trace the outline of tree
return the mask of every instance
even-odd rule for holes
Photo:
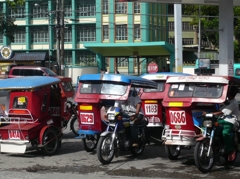
[[[9,38],[11,42],[14,42],[14,33],[17,25],[14,24],[15,19],[8,16],[6,12],[2,12],[4,13],[0,13],[0,33]],[[8,6],[9,7],[16,11],[16,9],[20,6],[24,5],[25,1],[26,0],[8,0],[6,1]]]
[[[208,5],[200,6],[200,12],[199,9],[199,5],[184,5],[183,8],[183,14],[192,16],[193,19],[191,23],[192,25],[196,25],[198,26],[199,17],[200,15],[201,27],[201,40],[207,42],[210,48],[214,47],[218,48],[219,46],[219,7],[217,6],[210,6]],[[235,62],[236,60],[237,62],[240,57],[239,48],[240,50],[240,18],[234,18],[234,34],[235,38],[234,47],[234,52]],[[234,7],[234,16],[236,17],[240,16],[240,7]]]

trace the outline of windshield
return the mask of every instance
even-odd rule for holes
[[[56,76],[58,75],[51,70],[47,68],[44,69],[44,70],[48,75],[49,76]]]
[[[207,98],[218,98],[222,95],[223,87],[222,85],[218,84],[195,84],[190,83],[186,84],[172,84],[169,90],[169,94],[168,92],[169,97],[190,97]]]
[[[125,94],[127,89],[127,85],[114,84],[104,83],[83,83],[80,89],[80,93],[84,94],[87,93],[89,94],[90,93],[106,94],[111,95],[123,95]]]
[[[163,82],[154,81],[158,83],[158,88],[156,89],[150,89],[148,88],[144,89],[144,92],[163,92],[164,90],[165,81]]]

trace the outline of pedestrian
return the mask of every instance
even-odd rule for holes
[[[218,123],[223,127],[222,134],[225,146],[226,153],[228,154],[228,160],[231,161],[235,158],[236,152],[234,148],[232,139],[231,134],[231,133],[233,130],[233,129],[238,127],[238,121],[237,123],[239,110],[237,99],[236,101],[235,97],[238,92],[238,88],[234,86],[231,86],[227,94],[228,100],[227,99],[228,104],[224,104],[224,105],[219,111],[213,112],[211,113],[216,116],[220,116]],[[206,115],[206,112],[203,112],[203,115]],[[228,101],[229,99],[229,103]]]

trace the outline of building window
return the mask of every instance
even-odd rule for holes
[[[173,31],[174,29],[174,22],[168,22],[168,29],[169,31]]]
[[[134,40],[140,40],[141,39],[140,28],[140,24],[134,24]]]
[[[109,26],[107,25],[103,25],[103,38],[104,42],[105,40],[109,40]]]
[[[190,22],[182,22],[182,30],[185,31],[193,31],[193,25],[190,25]]]
[[[93,53],[88,51],[78,51],[77,53],[76,64],[74,65],[79,66],[97,66],[96,57],[97,56]]]
[[[66,30],[65,28],[64,31],[64,42],[72,42],[72,30],[70,26],[67,26]]]
[[[35,7],[34,4],[32,10],[33,8],[33,18],[44,18],[48,17],[49,13],[48,14],[49,10],[48,12],[48,6],[47,5],[43,5]]]
[[[174,44],[175,41],[174,38],[169,38],[168,41],[170,44]]]
[[[3,43],[3,35],[4,34],[0,33],[0,43]]]
[[[25,35],[26,35],[25,27],[18,27],[14,34],[15,39],[14,42],[15,43],[25,43],[26,42],[25,39],[26,39]]]
[[[21,6],[10,10],[10,16],[13,18],[25,18],[25,6]]]
[[[116,33],[115,31],[116,36],[115,39],[118,40],[127,40],[128,38],[127,29],[127,25],[116,25],[115,27]]]
[[[72,15],[72,4],[71,0],[65,0],[64,9],[64,16],[67,17],[71,17]]]
[[[32,37],[31,39],[33,43],[48,42],[49,42],[49,40],[48,27],[46,26],[47,27],[43,27],[33,28],[31,30]]]
[[[116,58],[117,60],[117,66],[120,67],[128,67],[128,59],[126,58]]]
[[[182,44],[185,45],[192,45],[193,43],[193,38],[183,38],[182,40]]]
[[[118,14],[127,14],[127,2],[120,2],[120,0],[115,0],[115,13]]]
[[[3,3],[0,3],[0,12],[3,13]]]
[[[72,58],[72,51],[64,51],[64,57],[65,65],[73,65]]]
[[[94,25],[86,25],[82,26],[79,26],[77,29],[78,34],[77,37],[78,42],[89,42],[89,41],[91,42],[96,41],[96,26]]]
[[[173,15],[174,13],[174,5],[172,4],[168,4],[168,13],[169,15]]]
[[[77,3],[77,16],[95,16],[96,14],[96,5],[95,0],[81,0],[81,1]]]
[[[108,0],[103,0],[102,4],[103,2],[102,6],[103,8],[102,12],[103,10],[103,14],[108,14],[108,9],[109,11],[108,7],[109,3],[108,5]]]
[[[140,13],[140,2],[134,2],[134,13]]]

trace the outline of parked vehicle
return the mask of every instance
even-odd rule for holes
[[[142,100],[142,108],[144,109],[144,113],[145,115],[148,119],[148,131],[152,142],[158,142],[162,143],[162,132],[164,128],[166,121],[166,113],[164,107],[162,106],[162,102],[165,92],[167,92],[166,87],[166,80],[168,76],[192,76],[189,74],[182,73],[166,72],[158,72],[160,73],[145,74],[141,76],[140,77],[154,81],[158,84],[158,88],[156,89],[145,89],[141,91],[140,96]]]
[[[206,116],[202,116],[203,120],[203,126],[204,128],[203,137],[197,139],[197,142],[194,151],[194,158],[195,164],[200,171],[204,173],[209,172],[211,171],[214,165],[216,160],[221,162],[221,158],[224,158],[226,163],[231,164],[235,162],[237,158],[237,152],[239,152],[238,147],[239,142],[238,138],[239,134],[237,130],[233,130],[231,134],[232,138],[232,142],[236,152],[235,158],[231,161],[228,160],[228,155],[225,151],[225,147],[223,138],[222,133],[223,127],[216,121],[219,119],[211,114],[207,114]]]
[[[0,134],[1,138],[0,140],[1,152],[6,153],[26,153],[27,146],[33,149],[40,149],[47,155],[52,155],[56,153],[58,148],[61,147],[63,123],[67,120],[69,120],[69,114],[66,109],[67,97],[73,96],[74,92],[68,78],[60,77],[59,78],[34,76],[28,77],[11,78],[3,80],[0,80],[0,90],[9,92],[6,98],[5,113],[0,119],[2,127],[0,127]]]
[[[80,127],[79,132],[79,136],[82,140],[86,151],[93,151],[96,147],[101,133],[104,132],[107,127],[108,123],[107,115],[106,111],[112,106],[114,106],[115,100],[126,100],[132,83],[138,80],[146,82],[146,86],[149,84],[156,83],[151,81],[143,79],[138,77],[123,75],[103,74],[105,75],[97,74],[87,74],[83,75],[79,78],[79,83],[77,91],[74,100],[78,104],[79,122]],[[139,86],[141,87],[142,82]]]
[[[44,67],[30,66],[15,66],[11,68],[8,74],[8,78],[13,78],[25,76],[48,76],[57,77],[58,75],[48,68]]]
[[[197,116],[201,115],[203,111],[215,111],[219,108],[219,104],[225,100],[226,96],[223,92],[223,88],[225,89],[229,82],[226,78],[222,77],[212,76],[182,76],[178,77],[168,77],[166,83],[166,87],[167,91],[164,96],[162,104],[165,108],[166,114],[166,123],[165,128],[163,132],[162,139],[164,140],[165,148],[165,152],[170,160],[176,160],[179,156],[182,149],[189,149],[195,146],[197,138],[202,136],[203,132],[202,127],[203,123],[201,118],[197,118]]]

